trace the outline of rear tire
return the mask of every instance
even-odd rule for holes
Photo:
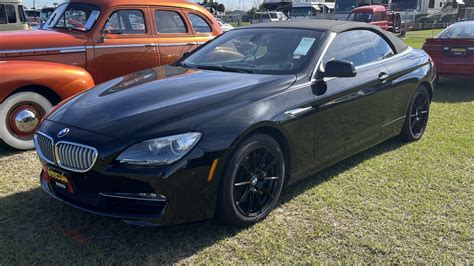
[[[32,92],[21,92],[12,95],[3,102],[0,106],[0,137],[6,145],[19,150],[26,150],[34,148],[33,139],[34,134],[41,120],[44,116],[53,106],[49,100],[40,94]]]
[[[429,112],[431,100],[430,99],[430,95],[427,88],[424,86],[419,86],[415,91],[410,102],[409,107],[407,111],[405,120],[400,136],[404,141],[410,142],[417,141],[421,139],[426,129],[429,118]]]
[[[244,227],[252,225],[264,219],[273,209],[276,205],[280,196],[285,180],[286,170],[286,166],[281,147],[272,137],[264,134],[257,134],[248,138],[241,143],[229,160],[224,173],[220,181],[216,214],[216,216],[222,223],[238,227]]]

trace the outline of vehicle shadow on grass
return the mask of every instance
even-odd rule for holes
[[[176,263],[195,254],[199,251],[224,239],[233,237],[242,230],[221,225],[213,221],[209,221],[177,226],[146,228],[127,225],[121,221],[89,214],[67,206],[48,197],[39,187],[32,190],[0,198],[0,256],[0,260],[8,264],[29,263],[40,264],[48,263],[71,264],[100,264],[104,263],[163,264]],[[329,180],[333,177],[356,166],[362,162],[375,156],[400,148],[404,143],[396,139],[392,139],[370,149],[322,171],[311,177],[288,187],[284,190],[279,205],[284,204],[313,187]]]
[[[460,78],[456,79],[452,78],[440,78],[434,93],[433,102],[444,103],[455,103],[470,102],[474,101],[474,79],[466,79]]]

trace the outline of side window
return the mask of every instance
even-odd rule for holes
[[[17,23],[17,18],[15,6],[11,5],[6,5],[6,10],[8,21],[8,23],[13,23],[11,24]]]
[[[143,12],[140,10],[120,10],[114,12],[109,18],[106,24],[104,29],[107,33],[114,34],[144,34],[147,32],[146,25]]]
[[[353,30],[351,31],[343,32],[337,36],[331,44],[323,58],[323,64],[324,64],[333,59],[340,59],[352,62],[356,67],[390,57],[394,54],[391,48],[385,40],[376,33],[366,30]]]
[[[394,55],[393,49],[391,47],[387,42],[387,41],[377,34],[370,32],[373,37],[372,41],[374,45],[377,55],[377,59],[380,60],[388,58]]]
[[[383,13],[381,12],[377,12],[377,18],[376,16],[377,21],[383,21],[382,17],[383,15]]]
[[[20,17],[20,21],[23,23],[27,22],[26,19],[25,11],[24,10],[22,5],[19,5],[18,8],[19,15]],[[35,13],[33,17],[36,18],[36,17]]]
[[[6,14],[5,5],[1,5],[0,3],[0,24],[7,24],[7,19]]]
[[[196,32],[201,33],[210,33],[212,32],[212,28],[209,25],[204,19],[199,16],[194,14],[190,14],[189,17],[190,20],[193,27]]]
[[[87,16],[84,10],[66,10],[64,14],[60,19],[56,25],[57,27],[72,28],[83,28],[87,21]]]
[[[374,14],[373,12],[373,17],[372,21],[374,22],[378,22],[379,20],[379,14],[380,13],[376,12]]]
[[[155,14],[155,20],[156,26],[158,33],[171,34],[182,33],[186,33],[187,31],[184,20],[183,19],[179,13],[174,11],[156,11]]]
[[[429,4],[428,8],[434,8],[435,4],[435,0],[429,0]]]
[[[386,13],[385,12],[381,12],[380,15],[380,20],[382,21],[386,21]]]

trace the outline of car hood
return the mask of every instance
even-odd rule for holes
[[[178,67],[165,66],[142,71],[106,82],[72,99],[47,118],[49,120],[76,127],[111,137],[127,139],[153,137],[159,134],[173,133],[180,131],[196,130],[208,121],[273,94],[289,87],[296,79],[296,75],[264,75],[195,70]]]
[[[85,45],[81,35],[76,33],[64,33],[55,31],[41,30],[24,30],[22,31],[14,31],[0,32],[0,57],[6,57],[5,52],[22,50],[43,49],[58,48],[81,47]],[[7,57],[16,56],[22,56],[19,54],[11,54]]]

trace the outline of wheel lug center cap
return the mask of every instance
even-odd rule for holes
[[[258,180],[257,176],[253,176],[250,181],[250,183],[252,186],[256,186],[258,182]]]

